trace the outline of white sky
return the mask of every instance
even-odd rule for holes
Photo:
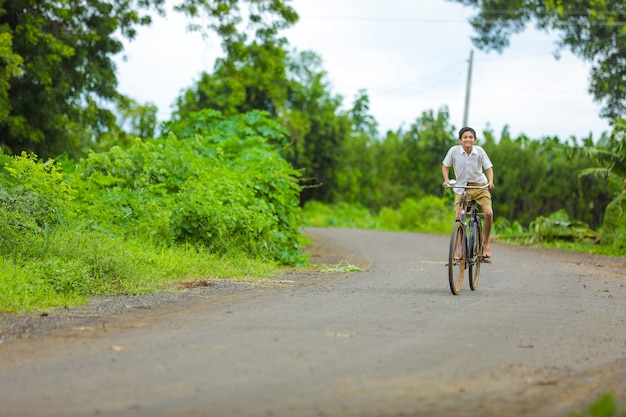
[[[358,90],[365,89],[370,97],[370,110],[383,132],[409,126],[422,112],[448,106],[451,123],[458,128],[462,126],[470,51],[474,49],[468,124],[480,132],[489,126],[499,139],[502,128],[507,124],[513,137],[523,133],[534,139],[557,135],[560,139],[585,137],[592,133],[597,138],[610,128],[607,121],[598,117],[600,107],[588,92],[590,66],[566,51],[562,51],[560,60],[554,59],[555,37],[538,31],[532,26],[512,38],[510,46],[500,55],[494,52],[486,54],[475,49],[470,41],[473,31],[467,19],[475,13],[473,9],[442,0],[290,0],[300,17],[299,23],[284,33],[293,48],[315,51],[322,59],[333,93],[342,95],[345,109],[350,107]],[[186,33],[186,18],[169,10],[167,19],[155,18],[151,27],[140,29],[138,36],[125,50],[126,60],[118,59],[119,90],[142,103],[151,102],[159,107],[159,121],[168,120],[174,102],[180,91],[193,85],[202,71],[212,72],[214,59],[222,53],[218,39],[202,40],[200,33]]]

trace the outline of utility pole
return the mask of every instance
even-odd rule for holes
[[[463,122],[463,127],[468,126],[469,101],[470,99],[470,91],[472,71],[473,61],[473,50],[470,50],[470,54],[468,72],[466,89],[465,104]]]

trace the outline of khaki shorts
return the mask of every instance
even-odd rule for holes
[[[487,204],[491,204],[492,202],[491,195],[488,189],[467,189],[468,197],[468,202],[474,200],[481,207]],[[461,196],[460,194],[455,194],[455,210],[459,210]],[[483,186],[487,184],[468,183],[467,186]]]

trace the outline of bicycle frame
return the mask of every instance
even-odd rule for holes
[[[456,184],[448,184],[450,188],[463,188],[460,200],[459,210],[456,214],[456,219],[451,238],[450,244],[449,263],[448,261],[450,288],[453,294],[457,295],[460,291],[462,284],[465,269],[469,269],[469,281],[471,290],[475,290],[478,284],[480,265],[483,259],[482,253],[483,247],[482,225],[481,221],[482,213],[480,213],[476,202],[468,200],[467,189],[485,189],[489,186],[456,186]]]

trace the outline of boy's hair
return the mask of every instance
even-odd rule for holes
[[[464,133],[468,131],[472,133],[475,139],[477,139],[477,137],[476,133],[474,129],[470,127],[464,127],[462,128],[461,128],[458,135],[459,139],[461,139],[463,134]]]

